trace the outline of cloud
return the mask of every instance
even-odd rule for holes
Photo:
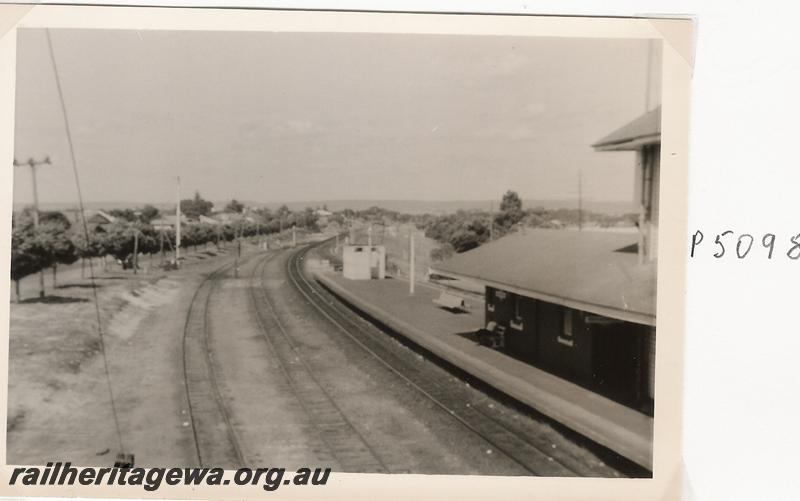
[[[289,120],[285,123],[285,127],[291,132],[298,135],[309,135],[316,131],[316,126],[312,122],[301,120]]]

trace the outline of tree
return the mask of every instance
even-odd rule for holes
[[[24,222],[16,224],[12,231],[11,258],[11,278],[15,283],[15,291],[16,301],[20,303],[20,280],[26,276],[38,272],[44,268],[46,264],[44,249],[40,248],[40,243],[36,238],[32,221],[24,221]]]
[[[188,217],[195,219],[202,215],[206,216],[209,215],[213,207],[213,203],[202,198],[200,194],[196,191],[193,199],[180,200],[180,208],[182,213]]]
[[[35,237],[40,247],[43,251],[45,266],[51,266],[53,274],[53,286],[57,288],[57,268],[58,264],[70,264],[76,261],[78,258],[75,247],[68,232],[68,226],[62,221],[57,218],[53,219],[49,219],[39,225],[34,231]]]
[[[508,190],[503,196],[500,206],[500,213],[495,216],[495,222],[498,226],[501,232],[506,232],[514,225],[521,221],[525,215],[522,209],[522,201],[516,191]]]
[[[88,241],[83,228],[73,228],[71,239],[77,255],[82,260],[81,277],[85,277],[85,259],[91,259],[97,257],[101,257],[105,254],[102,244],[101,239],[96,232],[90,230],[88,233]]]
[[[159,209],[152,205],[148,204],[141,208],[139,219],[144,223],[149,224],[153,220],[159,217],[160,213]]]
[[[430,256],[433,261],[442,261],[450,258],[455,252],[454,247],[449,243],[443,243],[440,247],[432,249],[430,252]]]
[[[500,211],[505,212],[518,211],[522,211],[522,201],[519,196],[515,191],[509,190],[503,195],[500,207]]]
[[[45,223],[52,222],[60,224],[66,229],[68,229],[72,226],[69,220],[62,212],[56,211],[44,211],[39,213],[39,219],[40,223]]]
[[[118,221],[108,226],[104,233],[97,235],[102,235],[101,240],[104,251],[119,261],[123,261],[133,253],[134,241],[134,225],[128,222]]]
[[[242,213],[244,210],[244,205],[240,202],[235,199],[233,199],[226,205],[225,210],[227,212],[238,213]]]

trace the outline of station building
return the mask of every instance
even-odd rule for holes
[[[656,109],[613,132],[592,146],[598,151],[636,151],[636,200],[640,207],[638,230],[634,233],[556,229],[524,229],[437,264],[430,271],[435,274],[483,284],[485,292],[485,326],[498,342],[494,345],[509,355],[643,414],[652,416],[654,402],[658,191],[660,140],[660,109]]]

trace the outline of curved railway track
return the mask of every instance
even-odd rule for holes
[[[512,429],[476,406],[466,405],[470,400],[464,394],[463,384],[455,384],[449,379],[433,374],[393,348],[384,334],[358,320],[353,311],[330,296],[320,285],[306,277],[302,267],[303,258],[315,246],[308,246],[294,253],[287,261],[287,275],[294,286],[316,310],[343,334],[340,339],[354,348],[361,350],[365,356],[373,359],[403,381],[406,386],[451,416],[460,425],[486,442],[488,446],[517,464],[532,475],[545,476],[574,476],[583,474],[579,465],[568,464],[568,458],[557,459],[551,450],[544,448],[550,445],[522,435],[518,430]]]
[[[254,270],[250,290],[251,297],[261,333],[278,363],[293,393],[314,426],[319,439],[323,442],[345,471],[358,472],[389,472],[388,468],[377,453],[363,437],[321,382],[318,376],[300,353],[265,291],[263,284],[263,269],[269,259],[263,259]]]
[[[210,298],[216,285],[223,276],[237,264],[234,262],[225,264],[207,275],[196,289],[187,312],[183,335],[183,365],[184,381],[188,404],[188,424],[191,428],[198,465],[204,467],[240,468],[246,464],[241,445],[231,421],[230,413],[219,387],[212,354],[209,348],[209,328],[208,315]],[[255,257],[248,255],[239,265]]]
[[[536,476],[597,476],[597,471],[593,470],[568,450],[556,448],[547,438],[531,433],[475,403],[474,392],[440,368],[424,363],[407,350],[401,349],[395,340],[329,294],[320,284],[305,275],[303,261],[308,252],[325,242],[293,251],[286,261],[286,278],[301,298],[339,334],[331,336],[335,343],[367,364],[387,371],[403,384],[393,386],[395,391],[406,392],[410,401],[424,400],[447,415],[454,423],[486,444],[487,450],[519,466],[520,470]],[[283,252],[252,254],[241,261],[241,265],[258,258],[247,281],[250,304],[260,334],[274,358],[287,386],[307,417],[318,439],[345,472],[393,472],[390,453],[383,457],[358,430],[351,417],[344,412],[333,395],[331,382],[324,379],[305,358],[267,293],[264,281],[265,267]],[[229,262],[208,275],[197,288],[187,314],[183,340],[184,375],[189,408],[189,416],[198,462],[201,466],[242,467],[248,465],[219,384],[209,343],[209,301],[217,284],[234,265]]]

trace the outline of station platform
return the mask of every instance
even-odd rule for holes
[[[316,271],[313,276],[331,292],[353,306],[376,319],[397,333],[494,388],[533,408],[567,427],[652,471],[653,418],[611,400],[474,341],[469,334],[484,326],[484,303],[474,297],[464,296],[468,308],[465,313],[454,313],[433,304],[443,290],[424,283],[415,283],[415,294],[410,295],[408,281],[396,278],[381,280],[348,280],[336,272]]]

